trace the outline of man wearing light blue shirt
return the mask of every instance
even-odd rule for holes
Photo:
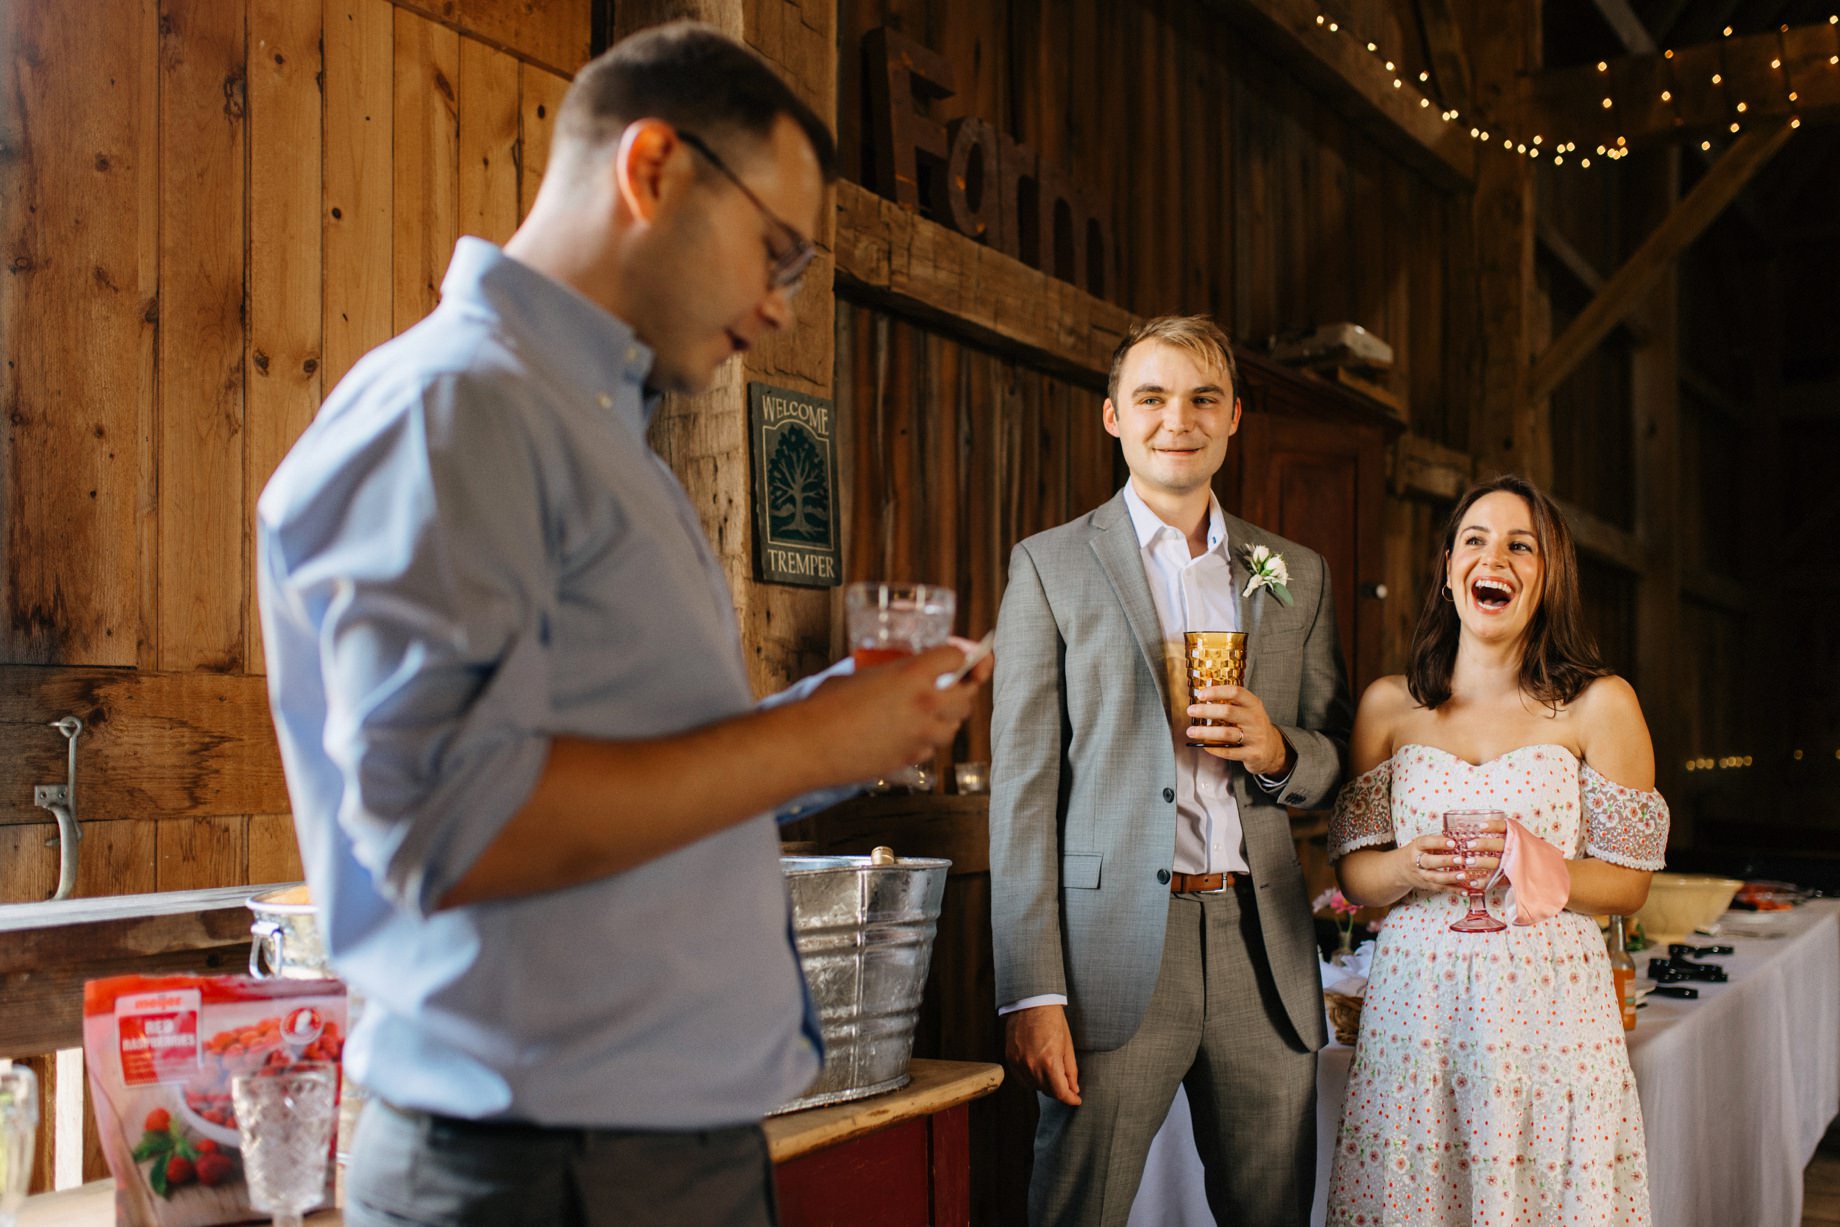
[[[305,864],[334,966],[367,1005],[347,1051],[352,1072],[371,1093],[347,1183],[348,1224],[770,1223],[772,1182],[759,1117],[807,1087],[820,1066],[819,1036],[792,942],[773,813],[930,756],[963,722],[973,684],[934,685],[963,658],[953,647],[753,704],[728,587],[682,487],[645,441],[659,392],[700,392],[727,358],[787,324],[834,157],[829,132],[757,56],[710,30],[683,22],[629,38],[582,70],[563,103],[546,177],[529,217],[503,250],[470,238],[457,246],[434,314],[356,364],[277,472],[259,502],[260,590],[271,696]]]
[[[1352,711],[1339,654],[1327,569],[1320,556],[1224,512],[1211,487],[1241,420],[1231,349],[1220,327],[1202,317],[1162,317],[1140,323],[1117,347],[1102,416],[1132,475],[1118,496],[1085,516],[1021,542],[1013,553],[998,626],[992,741],[991,864],[997,1000],[1005,1019],[1007,1056],[1041,1107],[1028,1205],[1031,1224],[1125,1225],[1149,1150],[1179,1085],[1188,1092],[1211,1210],[1221,1223],[1276,1225],[1307,1222],[1313,1173],[1314,1052],[1326,1039],[1311,918],[1284,806],[1326,805],[1341,778]],[[1235,630],[1248,634],[1245,685],[1207,688],[1190,704],[1183,633]]]

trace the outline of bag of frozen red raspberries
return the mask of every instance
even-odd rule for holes
[[[346,1029],[346,992],[340,980],[258,979],[246,976],[125,976],[87,983],[84,1004],[84,1048],[94,1112],[105,1156],[116,1184],[116,1222],[131,1227],[191,1227],[267,1221],[267,1214],[253,1209],[245,1177],[231,1089],[232,1080],[244,1075],[269,1076],[308,1064],[330,1065],[336,1082]],[[320,1206],[333,1204],[335,1135],[330,1142]]]

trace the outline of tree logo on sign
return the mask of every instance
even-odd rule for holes
[[[779,433],[772,450],[767,475],[771,538],[827,546],[831,537],[829,496],[825,458],[808,430],[790,422]]]

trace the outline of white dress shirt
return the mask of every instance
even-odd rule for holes
[[[1189,689],[1187,682],[1185,632],[1192,630],[1240,630],[1239,611],[1232,579],[1224,516],[1216,498],[1210,494],[1206,549],[1192,558],[1185,532],[1162,521],[1128,482],[1122,493],[1137,535],[1146,577],[1163,635],[1169,715],[1176,762],[1177,820],[1172,868],[1179,873],[1202,874],[1248,871],[1237,799],[1231,789],[1233,764],[1187,744]]]

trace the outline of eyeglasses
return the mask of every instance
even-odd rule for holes
[[[679,130],[677,135],[684,143],[697,152],[734,185],[786,240],[787,245],[778,251],[769,243],[768,249],[772,262],[769,272],[769,286],[774,289],[790,288],[797,283],[817,253],[816,244],[775,214],[704,141],[691,132]]]

